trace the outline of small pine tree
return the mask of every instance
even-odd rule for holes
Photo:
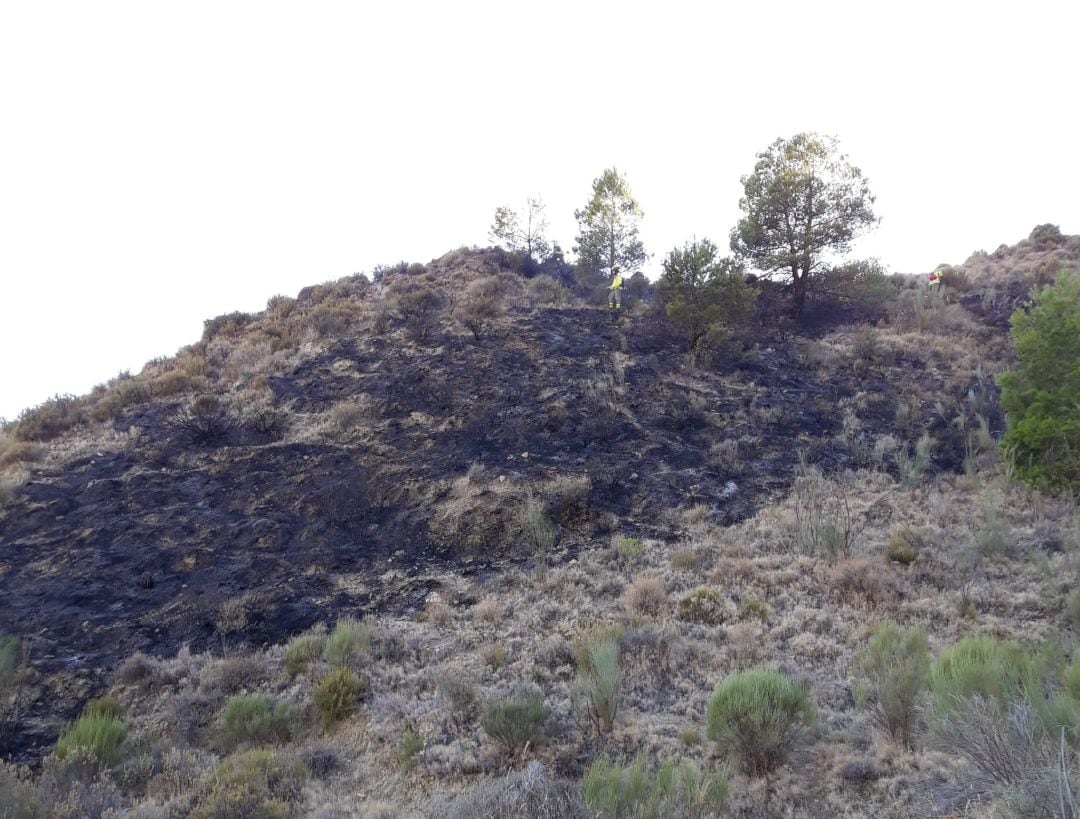
[[[747,319],[755,302],[756,292],[747,282],[742,268],[729,258],[718,258],[718,247],[708,239],[688,243],[684,248],[672,250],[663,262],[663,274],[657,285],[656,291],[669,319],[685,333],[688,351],[693,351],[722,340]]]

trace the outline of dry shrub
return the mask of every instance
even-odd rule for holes
[[[486,781],[448,802],[437,801],[431,806],[429,815],[452,819],[585,819],[586,813],[575,788],[552,778],[538,762],[532,761],[524,770],[509,773],[504,777]]]
[[[733,607],[718,589],[708,586],[699,586],[686,594],[679,602],[678,614],[680,620],[707,625],[720,625],[734,619],[735,612]]]
[[[653,617],[659,617],[667,611],[668,605],[668,599],[666,587],[662,579],[654,575],[639,575],[626,589],[622,596],[622,604],[629,613]]]
[[[209,445],[221,442],[237,425],[237,418],[231,407],[216,396],[209,394],[205,394],[197,397],[183,409],[177,412],[169,421],[171,428],[187,438],[192,444]]]
[[[504,604],[496,597],[492,596],[488,596],[474,606],[472,612],[474,620],[480,623],[486,623],[492,625],[497,625],[503,621],[506,615],[506,610]]]
[[[838,562],[833,568],[831,574],[831,589],[850,605],[862,603],[877,606],[885,605],[895,600],[899,593],[899,586],[893,575],[883,570],[879,563],[866,558],[855,558]]]
[[[593,484],[588,475],[559,475],[547,484],[543,490],[552,516],[560,523],[567,525],[579,524],[589,517],[588,496]]]
[[[532,304],[539,306],[562,307],[569,305],[575,301],[574,293],[552,277],[545,274],[530,279],[526,285],[529,299]]]
[[[405,327],[406,333],[414,342],[421,343],[428,341],[438,330],[438,317],[444,302],[443,294],[437,290],[423,277],[398,277],[387,289],[387,303]]]
[[[471,332],[476,342],[481,339],[504,313],[504,306],[502,300],[503,280],[498,276],[488,276],[474,280],[468,284],[462,297],[455,306],[452,313],[453,318]]]
[[[253,689],[271,677],[265,656],[260,654],[241,654],[227,657],[212,662],[203,667],[200,674],[200,688],[211,694],[233,694],[243,690]]]
[[[671,564],[673,568],[684,571],[697,572],[701,570],[704,564],[706,557],[705,549],[698,547],[685,548],[672,553]]]
[[[0,469],[19,464],[35,462],[41,458],[44,450],[39,444],[27,441],[21,441],[13,440],[0,432]]]
[[[57,395],[35,407],[24,410],[17,418],[12,429],[12,434],[16,440],[46,442],[56,438],[73,428],[86,422],[87,418],[86,400],[72,395]]]
[[[439,696],[456,722],[468,722],[475,718],[479,712],[480,700],[476,686],[463,672],[460,667],[450,667],[441,671],[436,678],[436,685]]]
[[[370,417],[370,403],[362,398],[360,399],[340,401],[334,404],[331,409],[329,415],[332,426],[340,432],[347,432],[358,426]]]
[[[426,602],[424,613],[424,619],[429,623],[440,628],[444,628],[450,625],[452,621],[452,612],[449,605],[444,601],[440,599],[433,599]]]

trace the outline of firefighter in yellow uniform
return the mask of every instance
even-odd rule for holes
[[[612,280],[609,289],[609,310],[615,312],[621,311],[622,301],[622,292],[625,286],[623,277],[618,266],[612,266]]]
[[[939,285],[942,283],[943,273],[943,268],[939,267],[932,272],[929,277],[929,286]]]

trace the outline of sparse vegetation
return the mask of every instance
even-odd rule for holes
[[[292,805],[299,800],[308,772],[300,760],[288,753],[264,749],[253,749],[227,758],[220,763],[214,771],[191,814],[192,819],[234,819],[238,817],[287,817],[292,811]]]
[[[890,621],[885,621],[875,628],[868,643],[857,656],[853,689],[858,706],[871,711],[876,722],[897,741],[908,747],[913,746],[917,721],[917,704],[926,684],[930,660],[927,634],[925,628],[916,626],[905,629]]]
[[[610,733],[618,713],[621,697],[622,677],[619,644],[611,639],[589,646],[588,661],[580,663],[574,693],[579,709],[599,734]]]

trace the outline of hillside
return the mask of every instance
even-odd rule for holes
[[[185,815],[226,748],[215,741],[227,697],[244,691],[272,695],[305,713],[325,666],[293,676],[284,671],[286,641],[346,617],[363,618],[366,647],[352,664],[367,679],[363,706],[339,727],[322,731],[306,716],[289,736],[313,776],[284,802],[298,816],[451,815],[446,799],[507,768],[478,722],[480,706],[528,684],[538,688],[554,712],[550,739],[531,752],[552,774],[574,782],[597,752],[684,756],[713,769],[723,760],[702,729],[708,695],[723,675],[764,662],[803,682],[819,712],[818,732],[772,780],[732,773],[732,816],[949,816],[972,793],[949,757],[892,747],[855,705],[849,675],[872,622],[925,623],[935,651],[972,632],[1036,642],[1072,628],[1065,610],[1077,540],[1073,504],[1007,482],[993,446],[1004,425],[993,376],[1011,363],[1008,315],[1060,269],[1080,270],[1080,238],[1036,232],[1029,239],[947,269],[946,295],[929,292],[921,277],[895,277],[886,300],[828,297],[812,303],[802,326],[783,318],[781,294],[763,284],[755,320],[711,357],[689,357],[677,329],[644,303],[617,322],[546,276],[524,278],[519,261],[497,250],[457,250],[426,265],[403,265],[273,298],[262,313],[218,316],[197,343],[82,397],[57,398],[0,433],[0,631],[19,636],[28,658],[5,718],[0,755],[37,764],[89,698],[110,691],[126,710],[132,749],[103,786],[115,804],[156,804],[160,816]],[[576,653],[597,628],[617,631],[624,659],[624,704],[614,730],[598,738],[573,707]],[[687,603],[699,586],[711,589],[707,615]],[[423,747],[401,762],[400,745],[407,730]],[[187,754],[183,776],[168,767],[170,748]],[[398,806],[385,813],[362,813],[364,800]],[[918,556],[895,560],[898,537]],[[336,763],[316,776],[318,750]]]

